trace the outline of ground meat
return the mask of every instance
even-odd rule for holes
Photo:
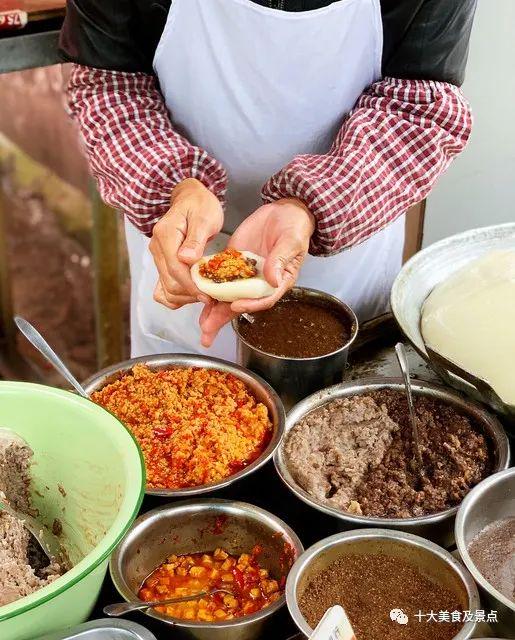
[[[350,505],[357,488],[369,467],[375,467],[380,463],[392,441],[392,434],[399,428],[388,416],[385,408],[380,406],[369,396],[357,396],[352,398],[338,399],[310,413],[291,430],[284,446],[290,471],[297,482],[313,496],[337,508],[346,509],[353,506],[359,512],[357,505]]]
[[[421,481],[412,469],[413,450],[407,403],[404,395],[391,390],[382,390],[371,394],[375,401],[385,407],[389,415],[400,427],[379,466],[370,469],[357,489],[355,498],[365,515],[395,518],[403,518],[435,513],[460,504],[467,493],[491,472],[491,464],[487,438],[469,418],[462,415],[450,406],[426,397],[415,397],[415,408],[426,476]]]
[[[335,400],[309,414],[292,429],[285,443],[285,451],[289,469],[297,483],[317,499],[330,505],[353,513],[376,517],[404,518],[435,513],[459,504],[470,489],[490,473],[492,467],[486,438],[470,420],[449,406],[429,398],[417,397],[415,402],[422,453],[426,474],[422,481],[413,470],[413,452],[408,410],[405,394],[390,390],[381,390],[370,394]]]
[[[463,612],[460,595],[447,590],[424,575],[413,565],[403,559],[386,555],[364,555],[351,554],[339,558],[309,581],[299,600],[300,610],[311,627],[314,629],[329,607],[339,604],[346,610],[356,636],[360,640],[452,640],[463,625],[462,622],[436,622],[416,616],[421,612]],[[400,608],[408,617],[408,624],[401,625],[391,619],[389,613],[393,608]]]
[[[21,522],[7,514],[0,511],[0,606],[8,604],[41,588],[59,577],[65,570],[56,563],[50,564]],[[23,441],[0,436],[0,498],[7,500],[20,511],[37,515],[31,507],[29,491],[30,478],[29,471],[32,452]]]

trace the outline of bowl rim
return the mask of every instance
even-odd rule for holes
[[[334,304],[347,314],[350,324],[350,335],[348,340],[339,348],[331,352],[320,356],[308,357],[295,357],[281,356],[267,352],[253,345],[243,338],[239,331],[239,323],[241,314],[232,320],[231,324],[237,338],[251,350],[273,360],[301,362],[318,361],[322,361],[326,358],[334,356],[350,348],[356,339],[359,331],[359,321],[355,312],[348,304],[329,293],[314,288],[297,286],[291,288],[285,295],[286,298],[290,293],[305,292],[309,294],[315,294],[314,298],[322,298]]]
[[[140,528],[144,530],[146,521],[150,519],[155,515],[164,512],[172,513],[187,510],[213,510],[213,506],[221,513],[231,510],[237,509],[256,514],[263,519],[274,522],[278,529],[286,532],[295,550],[295,560],[301,557],[304,551],[303,545],[299,537],[289,525],[273,513],[247,502],[213,498],[204,498],[200,500],[192,499],[169,503],[162,505],[143,514],[136,519],[112,554],[109,565],[111,579],[117,591],[124,600],[134,599],[135,594],[129,587],[117,567],[119,558],[122,552],[123,542]],[[219,629],[239,627],[259,621],[270,616],[286,604],[286,590],[279,599],[263,609],[253,614],[228,621],[216,622],[203,622],[189,621],[178,618],[164,616],[152,610],[147,609],[143,611],[145,615],[171,626],[184,628],[205,629]]]
[[[309,637],[312,631],[301,612],[297,602],[295,587],[300,576],[311,561],[319,554],[332,547],[343,543],[372,538],[397,541],[418,548],[422,548],[431,552],[449,565],[460,578],[466,590],[471,611],[480,607],[480,599],[478,589],[472,577],[465,566],[460,563],[452,554],[442,547],[420,536],[401,531],[384,528],[363,528],[335,534],[319,541],[307,549],[296,561],[288,574],[285,591],[288,610],[296,625],[303,633]],[[453,640],[465,640],[470,637],[477,626],[475,622],[466,622]]]
[[[0,397],[3,389],[26,389],[31,393],[41,393],[59,397],[68,402],[74,402],[92,411],[108,415],[120,433],[128,434],[127,447],[133,446],[134,460],[139,462],[140,480],[134,476],[128,486],[131,500],[126,495],[122,501],[119,512],[108,530],[97,545],[79,562],[68,571],[49,584],[26,596],[6,605],[0,607],[0,623],[14,618],[52,600],[74,586],[100,566],[110,556],[130,527],[138,513],[144,497],[145,477],[145,466],[141,451],[134,437],[121,421],[88,398],[81,397],[73,392],[40,384],[14,381],[0,381]],[[117,526],[124,504],[127,504],[126,511],[131,511],[126,523],[107,546],[104,541],[109,538],[113,530]],[[128,506],[133,499],[134,494],[135,500],[133,507]]]
[[[511,477],[515,481],[515,466],[498,472],[486,478],[469,492],[463,501],[459,508],[455,524],[455,531],[456,545],[461,558],[468,570],[472,575],[475,581],[486,591],[492,595],[510,610],[515,612],[515,602],[509,599],[484,578],[483,574],[479,571],[471,557],[464,539],[465,529],[465,519],[466,513],[471,504],[476,501],[476,496],[494,485],[499,481]]]
[[[287,414],[284,439],[274,455],[274,464],[277,472],[282,481],[293,494],[309,506],[323,513],[351,523],[356,526],[373,526],[387,529],[393,527],[413,527],[430,524],[436,524],[449,519],[456,515],[460,505],[432,514],[407,518],[390,518],[354,515],[326,504],[313,497],[294,480],[283,457],[283,448],[289,432],[298,421],[314,410],[340,397],[349,397],[353,395],[361,395],[367,392],[384,388],[404,389],[404,381],[399,377],[371,377],[338,384],[314,393],[295,405]],[[424,395],[425,391],[438,392],[440,401],[447,398],[463,409],[474,414],[476,421],[482,420],[489,423],[499,445],[497,470],[508,469],[510,462],[510,451],[509,440],[503,427],[497,417],[489,413],[480,405],[452,389],[421,380],[412,379],[411,384],[414,395]]]
[[[239,365],[217,358],[197,354],[175,353],[149,355],[128,359],[105,368],[94,374],[84,381],[83,385],[87,393],[90,394],[101,389],[110,382],[101,382],[119,374],[122,375],[138,364],[166,369],[197,367],[222,371],[231,373],[249,387],[250,382],[259,387],[269,400],[277,416],[277,421],[273,416],[269,416],[273,423],[274,428],[272,437],[263,451],[253,462],[234,474],[214,483],[179,489],[149,489],[145,487],[145,494],[150,495],[171,498],[188,498],[211,493],[227,487],[256,471],[269,461],[278,447],[284,434],[286,417],[282,401],[272,386],[257,374]]]

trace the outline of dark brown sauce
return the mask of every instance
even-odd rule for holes
[[[253,314],[256,322],[250,323],[243,319],[239,319],[239,332],[242,338],[251,345],[267,353],[278,356],[296,358],[306,358],[323,356],[333,352],[344,346],[350,337],[350,322],[330,308],[310,302],[287,298],[280,301],[271,309]]]

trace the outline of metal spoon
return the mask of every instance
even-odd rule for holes
[[[255,321],[255,317],[247,313],[243,313],[241,314],[244,319],[251,324],[253,324]]]
[[[231,591],[224,589],[217,588],[209,591],[202,592],[188,596],[179,597],[145,602],[141,601],[132,601],[113,604],[108,605],[103,608],[103,613],[111,617],[117,617],[133,611],[141,610],[154,607],[200,599],[203,597],[212,595],[219,592],[234,595]]]
[[[415,414],[409,371],[409,366],[406,351],[402,343],[397,343],[395,347],[396,354],[404,381],[408,404],[413,443],[415,451],[415,459],[418,473],[422,476],[424,475],[424,467],[422,457],[417,423],[417,419]]]
[[[76,390],[82,397],[89,398],[85,390],[39,332],[35,328],[32,324],[20,316],[16,316],[14,320],[18,328],[29,341],[46,359]]]
[[[62,549],[58,538],[33,517],[17,510],[11,506],[4,500],[0,502],[0,510],[19,520],[34,538],[45,554],[50,562],[61,557],[62,553]]]

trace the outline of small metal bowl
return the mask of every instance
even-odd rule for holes
[[[346,343],[334,352],[320,356],[304,358],[278,356],[262,351],[242,338],[239,330],[241,323],[246,322],[241,316],[232,321],[232,325],[237,337],[237,357],[238,363],[262,376],[276,389],[286,407],[290,407],[314,392],[342,381],[350,349],[358,333],[358,318],[350,307],[334,296],[319,290],[302,287],[294,287],[284,297],[310,303],[329,309],[340,317],[349,330],[349,337]]]
[[[179,489],[147,489],[146,494],[171,498],[185,498],[213,492],[228,486],[253,473],[262,466],[272,457],[282,438],[284,432],[285,418],[285,411],[280,399],[272,387],[265,381],[255,374],[241,367],[222,360],[199,355],[177,354],[164,354],[156,356],[145,356],[128,360],[104,369],[87,379],[83,384],[85,390],[89,395],[122,377],[138,364],[146,365],[150,369],[154,371],[193,367],[213,369],[232,374],[243,382],[254,395],[256,399],[267,407],[273,427],[273,433],[270,441],[259,457],[246,467],[237,473],[215,483]]]
[[[377,527],[400,530],[425,537],[445,547],[451,546],[454,542],[454,520],[458,510],[457,506],[436,514],[402,519],[394,519],[353,515],[330,506],[316,499],[298,485],[290,473],[284,453],[284,446],[280,446],[273,457],[278,474],[289,489],[300,499],[314,508],[338,519],[342,530],[364,527]],[[477,404],[453,391],[425,382],[412,380],[411,384],[414,395],[428,397],[447,403],[471,418],[478,425],[482,427],[491,444],[494,458],[494,472],[508,468],[510,458],[508,438],[500,422]],[[288,413],[286,423],[286,433],[305,416],[315,409],[337,398],[361,395],[382,389],[391,389],[405,394],[402,378],[372,378],[367,380],[358,380],[351,383],[337,385],[314,394],[298,404]]]
[[[127,600],[134,600],[144,579],[171,554],[186,554],[213,550],[219,546],[234,554],[248,553],[257,543],[264,548],[259,561],[264,568],[268,568],[273,576],[280,577],[284,571],[281,566],[285,557],[285,544],[291,552],[292,562],[303,552],[302,543],[290,527],[275,516],[251,504],[221,500],[207,499],[202,501],[185,501],[155,509],[137,519],[113,555],[110,564],[111,577],[121,596]],[[201,640],[253,640],[262,634],[265,626],[274,618],[274,614],[286,603],[284,595],[266,608],[254,614],[224,622],[193,622],[164,616],[153,610],[146,610],[146,614],[174,628],[174,637],[195,638]]]
[[[363,529],[334,535],[317,543],[304,552],[291,569],[287,579],[286,594],[288,609],[298,628],[309,637],[313,631],[302,614],[298,605],[298,601],[312,578],[338,558],[345,555],[358,554],[393,556],[404,559],[420,569],[423,574],[458,595],[464,610],[474,611],[479,608],[480,602],[477,588],[472,578],[465,568],[449,553],[442,548],[420,537],[401,532],[384,529]],[[465,640],[471,637],[476,627],[476,622],[467,622],[453,640]],[[392,592],[392,608],[400,605],[395,600],[395,593]],[[420,602],[423,610],[424,603]]]
[[[498,623],[494,629],[511,638],[515,638],[515,602],[511,601],[489,584],[476,567],[468,551],[468,547],[473,538],[488,525],[497,520],[510,517],[515,517],[515,468],[510,468],[487,478],[479,484],[467,495],[458,512],[455,528],[456,542],[460,556],[484,594],[487,601],[498,614]]]

